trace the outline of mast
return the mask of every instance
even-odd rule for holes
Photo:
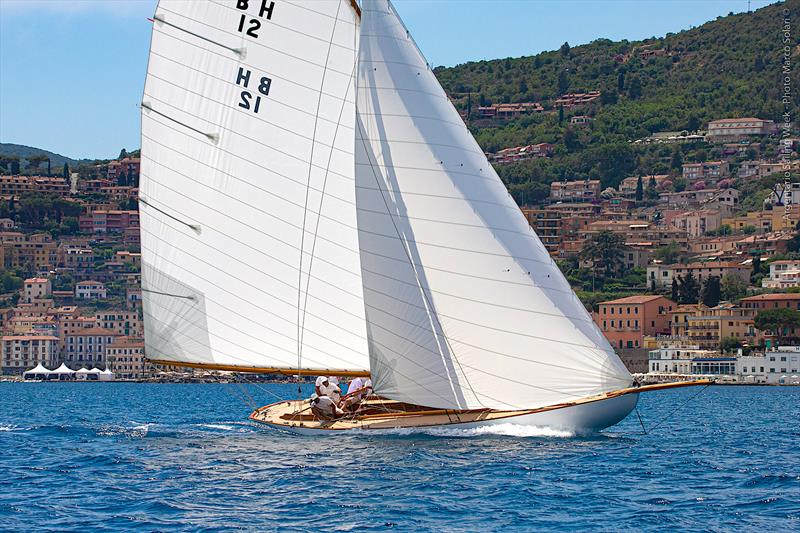
[[[628,387],[632,378],[568,284],[467,129],[389,1],[367,0],[363,3],[356,120],[356,182],[360,250],[372,374],[376,393],[388,398],[431,407],[449,409],[527,409],[559,404]]]
[[[254,372],[367,374],[368,361],[353,178],[355,72],[360,20],[349,0],[331,2],[303,1],[239,0],[235,2],[161,0],[156,10],[142,109],[142,168],[140,188],[143,292],[147,357],[158,363]]]

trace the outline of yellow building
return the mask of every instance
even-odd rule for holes
[[[723,339],[730,338],[736,339],[743,344],[751,344],[755,341],[754,310],[737,307],[731,304],[722,304],[713,308],[699,309],[694,316],[687,316],[687,335],[689,342],[698,346],[702,349],[717,349]]]

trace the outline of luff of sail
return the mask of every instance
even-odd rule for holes
[[[449,100],[388,0],[363,1],[356,121],[356,181],[362,270],[372,373],[376,393],[389,398],[432,407],[452,409],[527,409],[567,402],[627,387],[632,378],[590,317],[504,187]]]
[[[359,20],[348,0],[328,2],[251,0],[203,1],[161,0],[156,10],[142,110],[141,230],[146,351],[149,359],[209,368],[367,371],[368,361],[357,238],[353,173],[354,102]]]

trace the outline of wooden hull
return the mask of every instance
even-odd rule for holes
[[[404,429],[425,429],[443,427],[458,429],[469,429],[504,424],[546,428],[573,433],[587,433],[596,432],[620,422],[632,411],[638,400],[637,393],[557,408],[538,411],[506,411],[484,410],[466,411],[432,410],[381,400],[371,401],[371,414],[331,421],[319,421],[309,414],[306,401],[296,401],[280,402],[266,406],[252,413],[250,418],[259,423],[301,434],[317,434],[351,430],[382,431]]]
[[[575,433],[587,433],[596,432],[616,424],[625,418],[635,408],[640,393],[689,386],[707,386],[713,383],[707,379],[683,382],[648,385],[623,389],[577,400],[567,403],[520,411],[506,411],[485,409],[461,411],[434,409],[374,397],[364,403],[358,415],[352,415],[333,420],[320,420],[311,414],[308,400],[283,401],[274,403],[258,409],[250,415],[250,419],[263,424],[301,434],[315,434],[354,430],[377,431],[446,427],[470,429],[500,424],[511,424],[547,428]]]

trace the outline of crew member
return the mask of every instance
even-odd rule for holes
[[[345,413],[340,409],[339,409],[332,399],[327,396],[320,396],[316,394],[313,394],[310,399],[311,405],[311,410],[314,415],[320,419],[325,420],[333,420],[343,415]]]

